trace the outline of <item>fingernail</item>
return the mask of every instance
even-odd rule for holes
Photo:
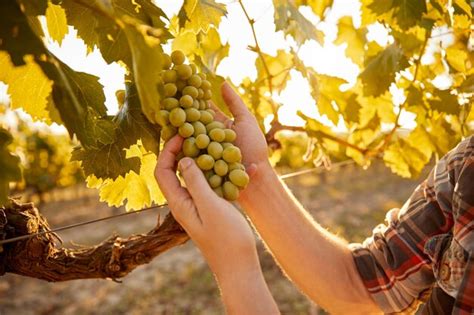
[[[184,157],[186,158],[182,158],[179,162],[179,166],[178,164],[179,169],[181,172],[186,169],[190,166],[192,162],[190,158]]]

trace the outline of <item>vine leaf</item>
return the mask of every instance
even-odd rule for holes
[[[392,18],[394,21],[402,30],[406,30],[413,26],[417,25],[420,21],[423,14],[427,12],[426,0],[392,0],[390,1],[374,1],[367,6],[374,13],[381,17],[382,20],[387,20],[389,23]]]
[[[145,150],[143,146],[139,143],[126,150],[126,157],[129,159],[139,159],[141,165],[138,172],[130,172],[115,179],[108,179],[102,180],[92,175],[87,180],[89,187],[93,187],[99,189],[99,193],[101,201],[106,201],[108,205],[117,207],[122,206],[126,201],[126,210],[139,209],[150,206],[152,203],[161,204],[166,200],[160,191],[154,176],[154,171],[156,164],[156,155]]]
[[[276,56],[272,56],[264,53],[262,53],[262,56],[265,61],[266,66],[268,67],[269,75],[271,75],[271,82],[278,92],[285,88],[286,84],[289,80],[286,69],[290,69],[293,64],[293,56],[283,50],[278,50]],[[257,72],[259,78],[264,78],[268,77],[262,58],[257,58],[256,63]]]
[[[413,146],[406,140],[399,138],[384,151],[383,159],[386,165],[389,166],[392,171],[400,176],[409,178],[418,176],[423,168],[429,160],[425,154],[418,149],[424,145],[417,142],[416,146]]]
[[[12,154],[8,148],[8,146],[12,141],[13,139],[10,133],[5,129],[0,127],[0,168],[2,171],[0,177],[0,205],[4,205],[8,199],[7,197],[9,192],[9,183],[19,181],[23,178],[22,177],[20,165],[20,159],[16,156]]]
[[[297,0],[296,3],[298,6],[303,5],[309,6],[315,14],[321,18],[322,19],[326,9],[330,8],[333,4],[333,0]]]
[[[64,10],[61,6],[49,2],[48,7],[46,11],[46,22],[49,34],[51,38],[61,44],[63,39],[68,33],[68,27],[67,23],[66,14]]]
[[[337,45],[348,43],[345,52],[347,57],[351,59],[355,63],[360,66],[364,63],[363,62],[365,51],[365,47],[367,30],[365,28],[361,28],[357,29],[354,27],[352,17],[346,16],[339,19],[338,26],[338,32],[336,40],[333,42]]]
[[[143,114],[141,109],[137,91],[135,86],[131,86],[127,88],[127,100],[113,121],[116,126],[114,130],[116,135],[113,142],[109,141],[103,141],[109,143],[90,148],[78,147],[73,151],[72,160],[81,162],[84,172],[88,176],[95,175],[97,178],[104,179],[110,178],[115,179],[120,176],[125,176],[130,170],[139,173],[140,167],[140,159],[136,157],[127,158],[125,150],[136,144],[139,139],[145,150],[158,154],[159,150],[160,128],[156,125],[150,123]],[[105,132],[110,135],[110,130]]]
[[[226,16],[227,12],[225,5],[217,3],[213,0],[185,0],[178,14],[179,24],[181,27],[185,26],[186,28],[191,30],[197,35],[201,30],[207,32],[211,25],[217,27],[221,20],[222,16]]]
[[[457,96],[452,94],[450,90],[442,90],[436,89],[433,93],[433,97],[428,101],[431,108],[438,111],[438,112],[450,114],[454,115],[458,115],[460,111],[460,106],[457,99]]]
[[[394,81],[396,73],[408,67],[408,61],[404,55],[402,50],[395,44],[393,44],[377,54],[376,56],[369,59],[363,72],[359,76],[361,79],[364,86],[363,90],[365,95],[374,96],[378,96],[384,93]]]
[[[9,54],[3,51],[0,51],[0,76],[0,80],[8,85],[7,93],[10,95],[10,107],[13,109],[22,109],[32,117],[34,121],[42,121],[49,124],[52,122],[47,107],[49,97],[52,91],[53,82],[46,77],[38,64],[30,57],[25,58],[25,64],[21,66],[15,67],[11,61]]]
[[[292,36],[297,43],[301,45],[308,40],[314,40],[322,44],[324,36],[322,32],[317,29],[312,23],[299,12],[298,8],[293,3],[286,0],[284,1],[273,0],[275,11],[274,15],[276,31],[283,31],[287,35]]]

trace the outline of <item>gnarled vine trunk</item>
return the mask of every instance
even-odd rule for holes
[[[0,256],[0,275],[11,273],[40,279],[53,282],[80,279],[105,278],[117,279],[125,276],[137,267],[151,261],[154,257],[171,248],[185,243],[189,238],[181,227],[169,213],[164,221],[146,234],[133,235],[126,238],[112,236],[100,244],[91,247],[67,248],[62,247],[61,239],[55,233],[50,233],[34,236],[28,239],[2,245]],[[0,208],[0,238],[5,239],[50,230],[49,224],[32,203],[22,203],[12,200],[9,206]]]

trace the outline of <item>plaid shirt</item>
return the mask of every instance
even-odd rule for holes
[[[379,306],[386,313],[414,313],[423,302],[422,314],[474,314],[474,135],[462,142],[439,161],[425,181],[419,185],[401,209],[393,209],[387,213],[386,222],[374,228],[373,235],[362,244],[350,244],[357,268],[368,291]]]

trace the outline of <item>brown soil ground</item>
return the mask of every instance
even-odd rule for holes
[[[191,241],[184,245],[166,252],[151,263],[138,269],[118,283],[105,280],[80,280],[63,283],[50,283],[14,275],[6,275],[0,279],[0,315],[22,314],[224,314],[214,278],[198,250]],[[375,165],[365,171],[353,165],[320,174],[309,174],[292,178],[285,181],[296,196],[320,224],[351,242],[361,242],[377,224],[382,223],[387,210],[401,206],[409,196],[420,180],[406,180],[393,175],[383,165]],[[113,209],[98,201],[97,192],[81,187],[76,187],[54,193],[52,200],[40,208],[54,228],[55,227],[121,212],[125,209]],[[152,211],[85,226],[59,233],[67,247],[70,241],[79,244],[96,244],[114,232],[122,236],[145,232],[155,225],[157,212]],[[324,314],[322,310],[308,300],[281,272],[263,245],[259,243],[259,253],[265,277],[283,314]]]

